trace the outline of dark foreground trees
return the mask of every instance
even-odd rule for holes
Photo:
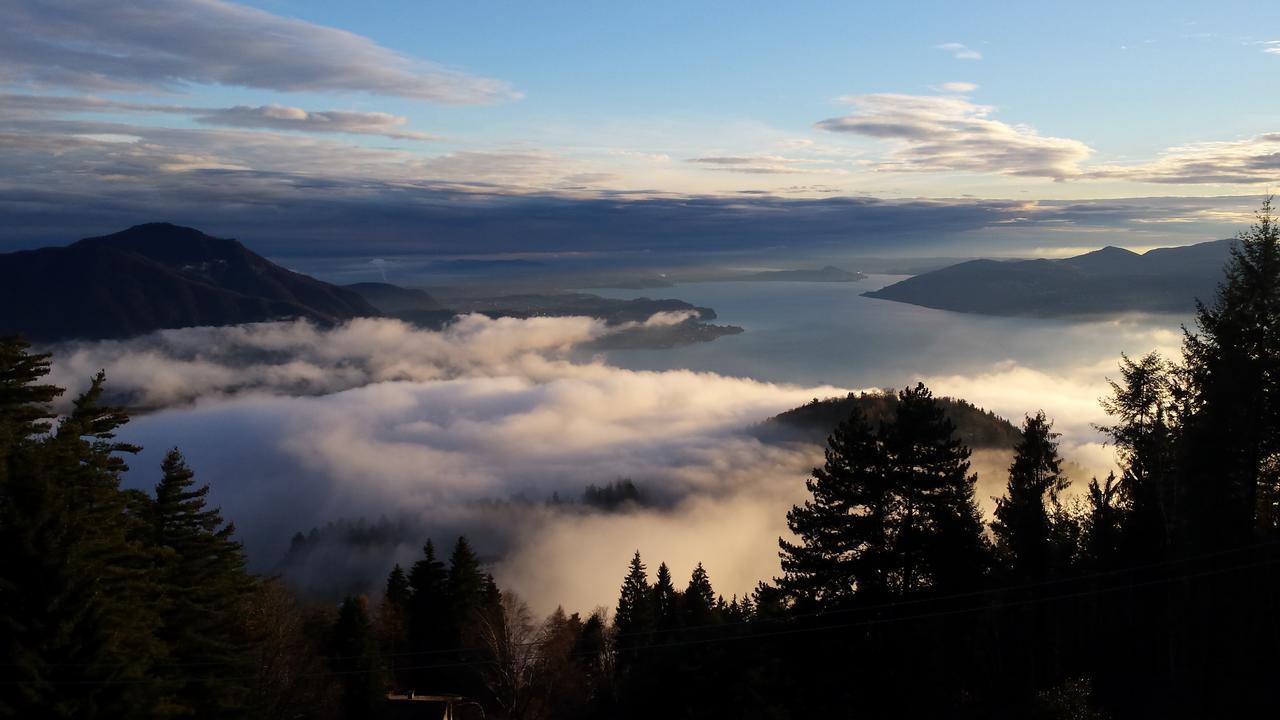
[[[129,419],[122,409],[101,404],[105,378],[100,373],[54,428],[49,403],[62,391],[39,382],[48,373],[48,355],[32,354],[25,342],[13,338],[0,340],[0,544],[0,658],[6,658],[0,690],[0,714],[25,717],[231,717],[248,706],[250,661],[242,611],[254,585],[244,568],[243,555],[216,511],[205,508],[206,488],[195,488],[192,474],[175,451],[166,459],[156,497],[120,488],[125,456],[139,449],[116,440],[115,433]]]

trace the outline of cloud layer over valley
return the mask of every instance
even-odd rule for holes
[[[391,320],[359,320],[326,332],[301,322],[169,331],[131,341],[60,347],[55,379],[75,387],[96,367],[105,366],[113,391],[152,406],[192,403],[138,416],[125,435],[148,449],[132,463],[131,481],[145,488],[154,482],[161,452],[180,445],[201,479],[213,484],[215,501],[235,520],[257,567],[270,570],[283,554],[292,533],[331,521],[364,517],[405,518],[443,544],[465,531],[497,565],[498,575],[540,605],[563,601],[587,608],[608,598],[614,572],[638,546],[676,562],[702,560],[718,570],[722,586],[744,592],[773,571],[772,541],[784,530],[783,513],[803,489],[802,478],[816,458],[816,448],[769,446],[740,432],[752,423],[813,398],[844,392],[834,387],[796,387],[687,371],[639,372],[565,358],[568,348],[607,332],[599,322],[583,318],[498,319],[469,315],[445,332],[421,331]],[[541,506],[554,493],[575,499],[588,484],[603,485],[619,477],[633,478],[646,493],[646,506],[618,515]],[[302,582],[330,583],[344,563],[369,571],[369,557],[352,558],[353,548],[336,548],[297,571]],[[591,548],[610,577],[581,578],[577,564],[555,554],[567,543]],[[411,537],[393,548],[379,547],[374,567],[411,559],[425,537]],[[751,534],[754,544],[730,540]],[[545,569],[535,582],[532,568]]]
[[[147,447],[131,464],[130,482],[144,488],[155,482],[163,450],[178,445],[239,530],[259,570],[276,569],[294,531],[360,519],[398,529],[374,543],[345,543],[342,531],[327,534],[287,571],[299,582],[322,592],[370,581],[370,570],[412,560],[427,535],[446,545],[461,532],[473,537],[501,580],[545,610],[560,602],[579,610],[610,601],[625,561],[638,548],[652,561],[667,560],[679,575],[703,561],[724,593],[743,593],[777,572],[775,540],[785,532],[785,510],[804,496],[803,479],[821,456],[817,446],[767,444],[742,431],[758,421],[815,398],[843,394],[847,388],[777,384],[689,370],[637,371],[570,357],[570,350],[613,331],[589,318],[494,319],[466,316],[443,332],[424,331],[393,320],[363,319],[325,330],[300,322],[165,331],[133,340],[58,346],[54,380],[76,389],[96,368],[105,367],[113,394],[152,411],[137,416],[124,436]],[[1041,406],[1057,418],[1068,456],[1095,473],[1110,462],[1090,428],[1109,367],[1083,367],[1071,372],[1036,371],[1009,361],[984,375],[926,377],[937,392],[967,398],[1016,420]],[[577,504],[547,504],[552,495],[571,502],[587,488],[625,477],[634,480],[644,492],[644,504],[610,512]],[[1007,454],[980,450],[974,457],[982,505],[1001,490]]]

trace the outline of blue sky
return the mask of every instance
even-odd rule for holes
[[[0,180],[0,202],[16,220],[0,244],[25,244],[72,229],[60,220],[67,197],[32,200],[32,187],[93,199],[77,227],[135,217],[218,217],[217,208],[250,225],[249,209],[270,201],[274,215],[287,214],[319,197],[364,206],[348,222],[365,220],[371,208],[439,207],[433,193],[483,193],[487,202],[531,197],[596,200],[763,197],[776,201],[855,197],[891,201],[980,199],[1010,201],[997,223],[1023,225],[1054,213],[1038,202],[1230,197],[1218,207],[1157,201],[1126,220],[1133,245],[1147,245],[1247,219],[1239,198],[1257,198],[1280,182],[1280,104],[1272,81],[1280,70],[1280,3],[836,3],[393,2],[149,0],[127,3],[2,0],[9,21],[0,30],[0,155],[10,167]],[[1090,228],[1055,216],[1050,230],[1078,245]]]
[[[1107,158],[1141,160],[1176,145],[1247,137],[1280,128],[1280,99],[1264,88],[1280,69],[1280,55],[1266,54],[1258,43],[1280,37],[1280,4],[1263,2],[927,3],[772,2],[730,3],[649,2],[640,3],[382,2],[372,7],[341,2],[266,2],[260,8],[362,33],[391,48],[511,82],[525,98],[499,107],[445,108],[392,100],[381,106],[414,119],[421,128],[475,143],[565,142],[608,126],[624,132],[651,123],[674,123],[686,129],[685,139],[714,144],[724,124],[753,123],[805,135],[816,120],[841,113],[835,97],[870,93],[930,94],[949,80],[974,83],[973,101],[995,106],[1002,121],[1030,125],[1043,134],[1081,139]],[[962,60],[937,46],[959,42],[982,54],[981,60]],[[602,142],[618,142],[601,132]]]

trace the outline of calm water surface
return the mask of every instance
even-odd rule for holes
[[[686,368],[781,382],[828,383],[851,387],[898,387],[925,376],[980,373],[1006,360],[1053,373],[1118,360],[1122,351],[1138,355],[1162,345],[1176,345],[1180,326],[1190,318],[1172,315],[1134,315],[1096,319],[1053,319],[1001,318],[955,313],[862,297],[861,293],[898,281],[903,277],[879,275],[854,283],[732,282],[682,284],[672,288],[640,290],[590,289],[593,293],[616,298],[673,297],[716,310],[719,323],[742,326],[746,333],[675,349],[610,351],[608,362],[625,368],[653,370]]]

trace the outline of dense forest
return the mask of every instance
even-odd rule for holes
[[[429,539],[411,566],[389,568],[384,591],[377,597],[349,597],[336,607],[307,603],[278,581],[249,574],[232,525],[205,502],[208,492],[175,449],[165,457],[153,494],[121,488],[127,457],[138,449],[115,438],[128,413],[104,404],[101,374],[60,418],[49,407],[62,390],[44,383],[51,360],[16,337],[0,343],[0,715],[10,717],[372,718],[410,714],[388,692],[456,694],[458,716],[529,718],[725,717],[1034,718],[1239,717],[1280,706],[1280,402],[1280,233],[1267,202],[1256,225],[1239,237],[1216,296],[1200,306],[1179,358],[1123,357],[1104,408],[1112,419],[1102,430],[1118,450],[1121,473],[1092,480],[1069,502],[1052,420],[1040,412],[1026,417],[994,516],[987,524],[976,507],[968,448],[928,387],[906,387],[884,417],[869,418],[855,406],[828,438],[825,462],[807,481],[809,498],[786,514],[793,536],[779,540],[781,574],[744,597],[723,598],[701,564],[685,582],[659,563],[651,575],[640,550],[624,569],[616,608],[584,615],[559,611],[538,622],[514,594],[499,589],[464,537],[438,547]],[[593,488],[593,501],[633,501],[633,484]]]
[[[817,399],[768,419],[755,428],[756,434],[763,439],[795,439],[822,442],[834,427],[857,411],[874,429],[893,420],[897,411],[899,396],[893,389],[871,392],[850,393],[844,397]],[[973,449],[984,448],[1012,449],[1022,436],[1015,425],[989,411],[984,410],[961,398],[940,397],[934,399],[954,426],[957,438]]]

